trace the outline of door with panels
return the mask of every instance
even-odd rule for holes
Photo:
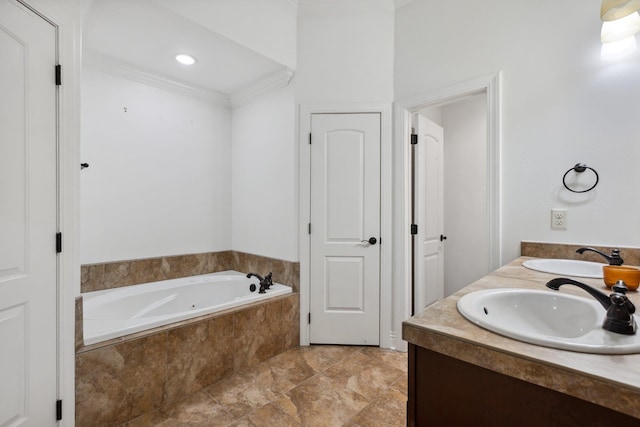
[[[56,55],[56,27],[16,0],[0,0],[0,95],[0,252],[0,426],[30,426],[39,427],[56,425],[57,369],[57,271],[56,248],[57,214],[57,154],[56,81],[55,77]]]
[[[379,320],[380,304],[380,170],[381,114],[375,113],[311,114],[311,161],[310,276],[310,343],[378,345],[380,333]]]
[[[443,154],[444,132],[442,127],[434,123],[421,114],[416,113],[413,117],[416,138],[413,148],[413,204],[414,252],[413,257],[414,279],[413,311],[417,314],[427,306],[444,297],[444,270],[443,243],[446,238],[443,234],[444,228],[443,173]]]

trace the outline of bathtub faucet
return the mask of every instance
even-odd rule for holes
[[[270,272],[265,276],[263,277],[255,273],[248,273],[246,277],[248,278],[255,277],[260,281],[259,284],[260,284],[259,293],[265,293],[266,290],[270,289],[270,286],[273,284],[272,279],[272,272]]]

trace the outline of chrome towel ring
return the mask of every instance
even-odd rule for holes
[[[566,171],[562,179],[564,187],[568,190],[575,193],[585,193],[594,189],[597,185],[599,181],[599,176],[596,170],[582,163],[578,163],[573,167]],[[584,173],[587,169],[591,170],[595,176],[595,181],[593,185],[585,190],[576,190],[569,187],[566,182],[566,178],[568,174],[572,171],[579,173]]]

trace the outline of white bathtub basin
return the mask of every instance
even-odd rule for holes
[[[89,345],[110,339],[188,319],[209,314],[274,297],[291,293],[292,288],[275,282],[265,294],[260,294],[256,291],[250,291],[250,284],[259,284],[255,278],[249,279],[242,273],[233,270],[203,275],[136,285],[100,291],[83,293],[83,312],[84,344]]]
[[[564,276],[568,276],[590,278],[603,278],[603,274],[602,267],[608,264],[579,260],[557,259],[531,259],[523,262],[523,266],[530,269],[542,272]]]
[[[622,335],[601,329],[606,312],[603,307],[594,299],[578,297],[557,292],[506,288],[476,291],[463,296],[457,303],[458,311],[468,320],[481,327],[508,337],[533,344],[560,349],[588,353],[611,354],[627,354],[640,353],[640,335]]]

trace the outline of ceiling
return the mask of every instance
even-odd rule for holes
[[[233,94],[284,68],[283,65],[165,8],[152,0],[94,0],[84,22],[83,31],[83,48],[88,57],[95,55],[107,57],[161,77],[226,94]],[[181,65],[173,57],[178,53],[187,53],[198,59],[194,66]]]

